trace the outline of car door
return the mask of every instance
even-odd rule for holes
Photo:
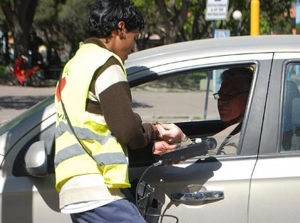
[[[300,154],[299,139],[300,95],[299,91],[300,81],[300,53],[275,53],[274,58],[267,99],[266,113],[264,118],[262,136],[258,161],[252,176],[249,206],[249,223],[270,222],[275,223],[290,222],[288,223],[299,222],[300,215],[298,208],[300,205],[300,193],[299,189],[300,185]]]
[[[255,64],[255,73],[250,96],[249,96],[246,115],[242,129],[242,133],[240,138],[238,155],[210,156],[205,156],[189,159],[173,165],[153,166],[149,166],[147,170],[145,166],[134,167],[130,169],[131,180],[134,181],[138,180],[146,182],[155,189],[154,196],[157,208],[161,208],[161,222],[185,222],[189,223],[196,222],[225,222],[236,223],[247,222],[248,218],[248,203],[251,178],[257,159],[261,134],[261,129],[266,98],[268,81],[272,62],[272,53],[255,54],[232,56],[226,56],[202,59],[188,63],[188,62],[179,65],[181,70],[195,69],[196,65],[199,69],[204,68],[208,70],[218,69],[222,66],[231,66]],[[176,65],[172,64],[167,65],[173,69],[165,68],[158,68],[165,75],[175,72]],[[203,196],[208,198],[203,200],[193,198],[198,196],[199,197]],[[196,129],[195,122],[191,122],[191,128]],[[185,129],[189,128],[188,122],[184,122]],[[199,128],[199,132],[204,131]],[[200,124],[204,121],[198,121]],[[205,128],[209,128],[208,124]]]

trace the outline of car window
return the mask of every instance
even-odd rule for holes
[[[175,75],[173,74],[167,75],[157,80],[140,85],[130,89],[132,90],[133,102],[132,106],[135,112],[141,115],[143,121],[150,122],[154,122],[158,121],[163,122],[182,122],[187,121],[212,120],[219,119],[219,116],[216,103],[213,97],[212,93],[217,91],[219,87],[219,80],[213,79],[212,76],[218,74],[222,70],[195,70],[188,72],[180,73]]]
[[[285,77],[284,82],[283,108],[282,113],[281,143],[283,151],[300,151],[300,93],[299,89],[300,83],[300,62],[298,63],[290,63],[286,65]]]
[[[175,123],[179,124],[183,122],[188,123],[193,123],[193,125],[186,124],[184,127],[184,132],[191,137],[187,132],[190,131],[195,138],[200,137],[203,139],[204,137],[213,136],[225,128],[224,124],[220,130],[220,125],[217,127],[211,123],[207,122],[207,124],[199,125],[205,121],[213,121],[211,120],[221,121],[220,118],[216,100],[213,94],[219,91],[221,83],[221,79],[220,77],[223,71],[235,66],[250,67],[255,72],[255,64],[231,65],[229,66],[221,66],[202,69],[194,69],[188,72],[174,73],[165,74],[156,80],[131,88],[132,92],[133,102],[132,106],[134,111],[139,114],[144,122],[150,122],[154,123],[158,121],[165,123]],[[220,146],[225,137],[221,134],[216,137],[220,137]],[[239,143],[240,138],[238,136],[234,143],[237,147]],[[214,130],[204,132],[203,129],[212,129]],[[237,152],[236,147],[232,154]],[[238,132],[242,127],[240,124]],[[198,127],[199,134],[196,133]],[[228,154],[222,153],[223,156]],[[193,132],[189,130],[193,128]],[[211,155],[216,155],[212,153]]]

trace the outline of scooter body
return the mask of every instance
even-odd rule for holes
[[[37,87],[41,86],[41,82],[44,78],[44,72],[39,65],[35,65],[30,67],[28,64],[28,59],[24,56],[18,56],[15,60],[14,66],[12,70],[10,72],[10,78],[11,82],[15,85],[21,85],[25,86],[30,85]]]

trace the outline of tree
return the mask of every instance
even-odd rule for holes
[[[153,0],[134,0],[135,4],[140,10],[141,11],[146,22],[146,25],[138,42],[137,40],[137,48],[139,49],[143,49],[154,46],[158,45],[162,45],[164,40],[165,32],[160,14]],[[153,41],[151,40],[152,35],[157,35],[160,39],[154,41],[157,42],[153,44],[148,42]],[[147,5],[147,7],[144,6]]]
[[[0,0],[1,8],[5,18],[7,24],[9,29],[12,33],[14,40],[14,49],[15,55],[22,54],[26,55],[28,54],[30,34],[34,17],[35,16],[36,8],[39,0]],[[54,0],[57,6],[60,3],[65,3],[66,0]]]
[[[142,42],[146,42],[152,34],[158,34],[165,44],[176,42],[186,41],[191,39],[191,35],[194,15],[193,15],[194,9],[198,9],[200,7],[193,7],[198,4],[198,0],[164,0],[166,1],[158,0],[134,0],[135,3],[139,8],[142,12],[145,18],[146,22],[146,26],[145,31]],[[147,7],[144,6],[147,5]]]
[[[12,1],[8,0],[2,0],[0,3],[6,21],[9,29],[12,33],[14,40],[14,50],[15,54],[19,53],[27,55],[29,42],[29,38],[31,27],[37,4],[38,0],[16,0]]]
[[[63,57],[63,61],[66,61],[78,48],[79,42],[83,41],[84,39],[89,9],[91,5],[96,0],[68,0],[63,4],[57,4],[57,2],[48,0],[40,0],[37,8],[36,15],[34,19],[34,27],[40,37],[44,40],[45,44],[50,48],[54,48],[58,49]]]
[[[88,23],[88,16],[89,10],[91,6],[95,1],[96,0],[84,0],[86,1],[78,0],[68,0],[66,4],[62,7],[62,9],[59,13],[58,17],[60,26],[60,30],[61,34],[63,34],[67,42],[70,44],[71,48],[70,53],[72,54],[78,49],[79,43],[83,41],[86,35],[86,31]]]
[[[270,29],[269,34],[274,32],[277,33],[286,33],[291,34],[290,25],[291,25],[289,20],[290,20],[289,10],[292,6],[292,4],[296,1],[292,0],[284,0],[286,1],[278,0],[271,0],[273,1],[267,0],[261,0],[261,10],[263,18],[265,18],[268,25]],[[289,27],[288,30],[285,30],[285,27]]]
[[[185,41],[212,37],[212,31],[213,21],[205,21],[206,5],[206,0],[147,0],[143,1],[139,0],[135,0],[136,3],[142,6],[140,8],[145,16],[148,24],[149,19],[149,15],[151,15],[150,21],[156,21],[151,23],[152,25],[151,31],[160,35],[165,40],[164,44],[175,42]],[[282,27],[289,27],[289,18],[283,16],[295,0],[286,0],[283,4],[282,0],[260,0],[260,18],[260,34],[270,34],[275,31],[280,33],[284,33],[287,31]],[[227,29],[231,31],[231,35],[237,35],[238,32],[242,35],[250,35],[250,4],[251,0],[229,0],[227,19],[216,21],[216,29]],[[243,15],[241,22],[235,21],[232,17],[233,10],[240,10]],[[153,9],[155,3],[155,13],[148,11]],[[149,27],[146,27],[146,33],[149,32]],[[143,6],[147,3],[147,7]]]
[[[177,1],[169,1],[155,0],[155,3],[162,17],[164,23],[165,31],[166,34],[165,41],[166,44],[172,43],[178,34],[182,29],[186,21],[186,19],[188,15],[189,9],[190,4],[191,6],[191,0],[181,0],[181,2]],[[165,3],[167,2],[168,4]]]
[[[56,43],[61,48],[65,48],[66,44],[71,46],[72,51],[76,50],[79,42],[84,39],[84,34],[88,9],[90,5],[95,0],[87,0],[85,1],[77,0],[0,0],[0,4],[7,24],[10,31],[12,32],[15,43],[15,52],[26,54],[28,52],[30,33],[33,27],[43,41],[49,45]],[[139,43],[139,49],[145,49],[150,37],[154,34],[159,35],[164,44],[212,37],[212,27],[213,21],[205,21],[206,0],[133,0],[143,13],[147,23],[145,30]],[[283,16],[284,12],[289,8],[294,0],[286,0],[283,4],[282,0],[260,0],[261,8],[261,34],[270,34],[274,32],[284,33],[289,24],[289,18]],[[242,35],[249,35],[250,25],[250,0],[229,0],[228,15],[226,20],[218,21],[215,28],[231,30],[234,36],[237,28]],[[243,13],[242,21],[238,23],[232,19],[232,12],[237,9]]]

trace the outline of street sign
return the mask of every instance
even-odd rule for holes
[[[230,30],[224,29],[216,29],[215,32],[214,38],[219,38],[230,37]]]
[[[206,7],[206,13],[205,18],[207,21],[212,20],[225,20],[227,17],[228,4],[228,0],[207,0]]]

